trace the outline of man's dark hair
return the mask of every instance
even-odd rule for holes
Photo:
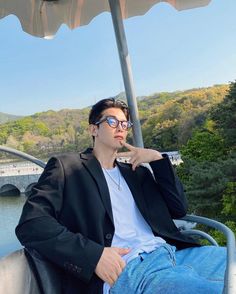
[[[89,117],[89,124],[94,124],[99,121],[102,117],[104,109],[105,110],[111,108],[118,108],[122,110],[125,115],[127,120],[129,120],[129,115],[130,115],[128,107],[125,102],[122,101],[117,99],[117,100],[113,98],[108,98],[101,100],[94,105],[93,106],[90,112]]]

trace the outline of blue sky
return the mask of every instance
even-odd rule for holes
[[[51,109],[56,110],[67,108],[81,108],[92,104],[100,99],[116,95],[124,90],[116,44],[110,13],[103,13],[95,18],[89,25],[78,28],[72,31],[63,25],[53,40],[47,40],[34,37],[22,31],[18,18],[11,16],[0,19],[0,112],[22,115],[27,115]],[[230,82],[236,79],[236,0],[212,0],[210,4],[206,7],[178,12],[168,4],[164,3],[155,5],[150,11],[143,16],[130,18],[124,22],[133,71],[136,96],[149,95],[157,92],[181,90]]]

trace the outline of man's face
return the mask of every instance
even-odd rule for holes
[[[95,138],[95,148],[99,146],[103,147],[102,146],[110,148],[114,150],[116,150],[122,147],[121,145],[121,141],[126,141],[127,134],[127,130],[124,130],[121,125],[121,123],[115,128],[111,127],[106,121],[103,122],[98,125],[100,126],[94,126],[93,129],[92,134]],[[121,109],[117,108],[109,108],[104,111],[103,112],[100,121],[104,118],[109,116],[114,117],[118,120],[121,121],[127,121],[127,119],[125,115]]]

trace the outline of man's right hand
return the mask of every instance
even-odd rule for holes
[[[114,284],[123,270],[126,264],[125,261],[120,257],[129,253],[131,249],[120,248],[116,247],[105,247],[97,265],[95,269],[95,272],[97,276],[105,282],[106,282],[111,286]]]

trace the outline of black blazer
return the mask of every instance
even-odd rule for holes
[[[49,160],[45,169],[25,204],[16,232],[18,238],[25,247],[36,251],[54,265],[55,271],[61,284],[61,293],[66,294],[83,293],[102,293],[103,282],[93,273],[105,246],[111,246],[112,239],[114,232],[114,224],[108,187],[100,164],[89,149],[84,153],[78,154],[66,154],[54,157]],[[130,189],[138,208],[156,236],[162,237],[169,243],[180,249],[197,245],[193,240],[181,234],[176,227],[172,219],[181,217],[186,214],[187,206],[181,183],[175,175],[169,159],[165,158],[151,163],[155,178],[147,168],[141,166],[132,171],[131,165],[117,162],[118,166]]]

